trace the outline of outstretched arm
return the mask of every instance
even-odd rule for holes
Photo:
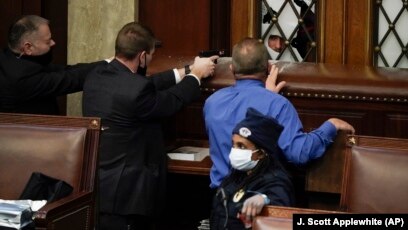
[[[200,79],[203,78],[213,75],[215,67],[214,61],[220,57],[218,56],[210,56],[212,57],[204,58],[196,57],[193,64],[189,65],[188,65],[191,72],[193,74],[197,75]],[[185,68],[181,68],[177,70],[181,79],[183,79],[186,74],[185,72]]]

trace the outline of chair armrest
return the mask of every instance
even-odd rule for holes
[[[252,224],[252,229],[255,230],[261,230],[280,229],[293,229],[293,223],[292,225],[293,220],[290,218],[281,217],[263,216],[256,216],[253,221]]]
[[[85,211],[86,216],[80,218],[87,222],[86,225],[92,222],[94,220],[88,218],[93,218],[93,208],[94,201],[93,192],[86,191],[82,191],[70,195],[59,200],[47,204],[35,213],[34,216],[35,228],[46,228],[47,225],[55,223],[58,221],[61,222],[69,223],[71,218],[75,218],[74,222],[78,222],[78,214],[82,216],[82,214],[77,212]],[[72,226],[72,229],[79,229]]]

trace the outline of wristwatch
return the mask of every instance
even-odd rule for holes
[[[190,73],[191,71],[189,65],[185,65],[184,69],[185,67],[185,73],[186,75]]]
[[[260,195],[263,197],[265,205],[268,205],[270,202],[270,200],[267,195],[263,194]]]

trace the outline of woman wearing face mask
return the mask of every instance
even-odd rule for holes
[[[274,118],[265,116],[253,108],[249,108],[246,114],[246,118],[236,125],[232,133],[232,139],[233,145],[229,157],[232,168],[229,175],[224,179],[213,200],[213,207],[210,220],[211,230],[224,229],[250,229],[253,218],[260,213],[264,205],[291,206],[294,204],[294,190],[290,177],[280,162],[279,158],[281,153],[277,143],[278,139],[283,129]]]

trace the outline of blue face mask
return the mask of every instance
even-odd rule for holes
[[[252,158],[252,153],[259,151],[257,150],[250,150],[244,149],[232,148],[230,153],[229,156],[230,161],[233,168],[242,171],[248,171],[252,169],[256,166],[259,161],[260,160],[253,161]]]

